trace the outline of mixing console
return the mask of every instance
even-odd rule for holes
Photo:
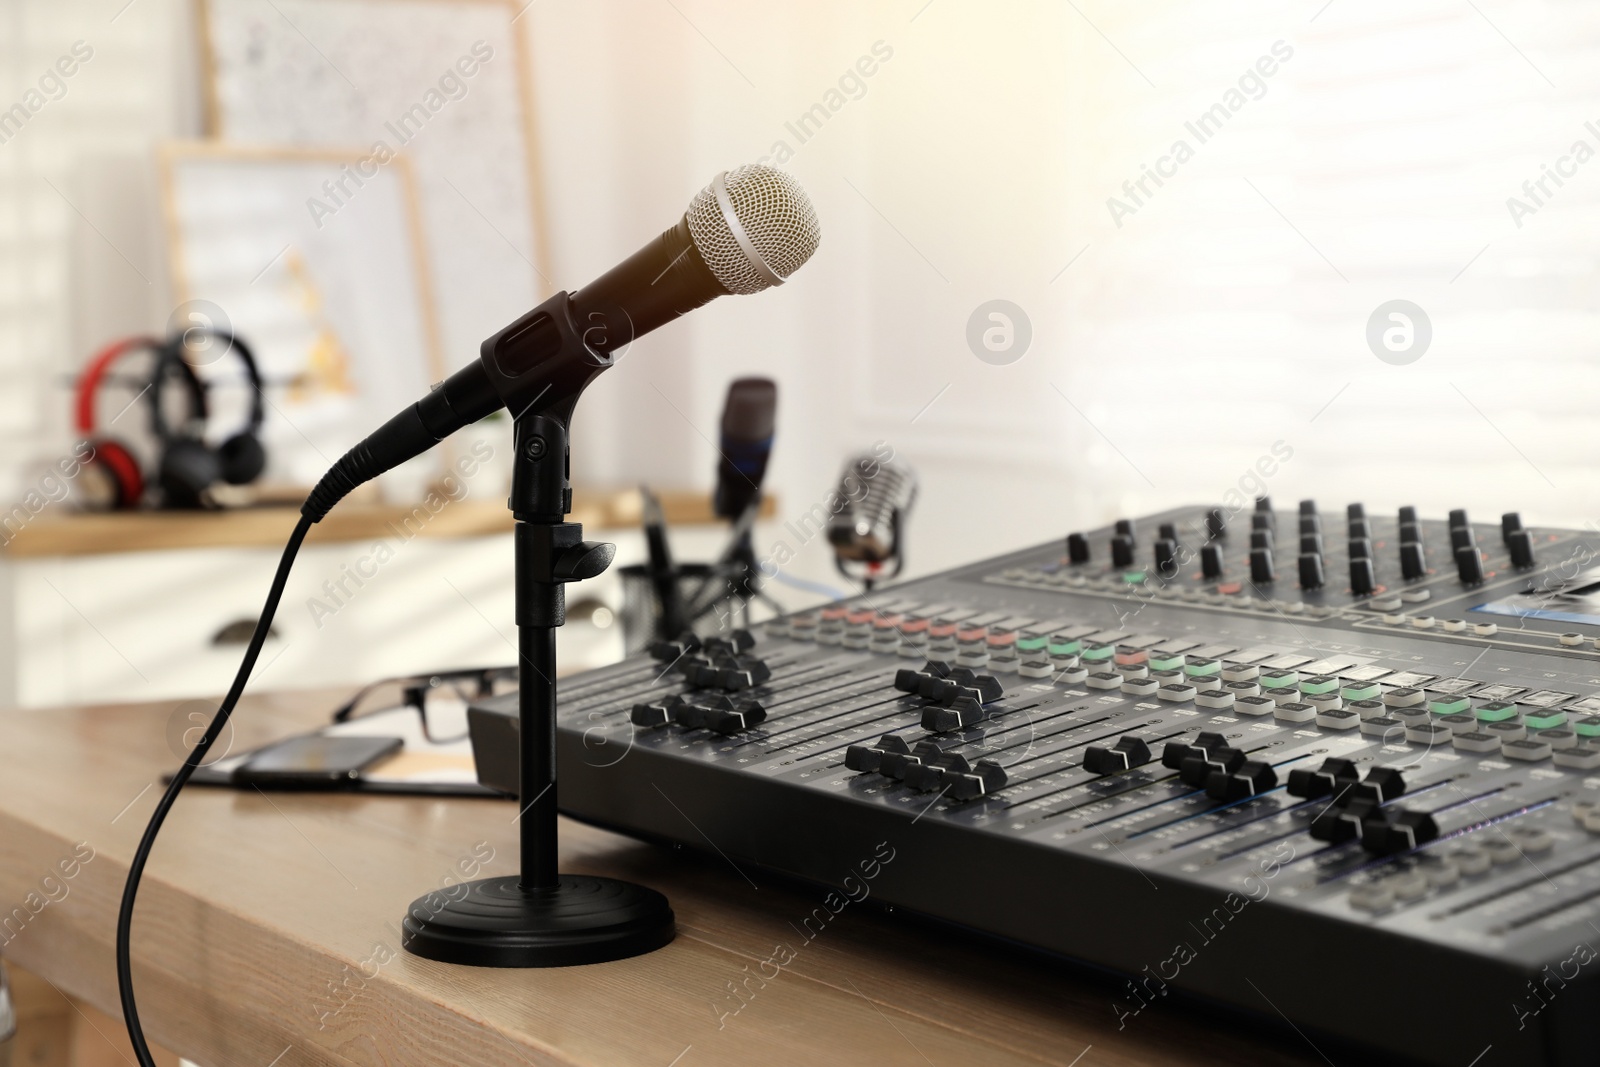
[[[1594,1063],[1600,1048],[1600,599],[1592,562],[1600,536],[1524,526],[1514,513],[1490,524],[1364,511],[1276,510],[1264,499],[1249,514],[1191,507],[1085,534],[768,623],[761,633],[661,643],[645,655],[562,681],[558,737],[562,810],[598,824],[691,847],[852,892],[853,872],[872,862],[871,899],[1119,973],[1105,1010],[1127,1027],[1174,990],[1422,1062],[1459,1065]],[[514,703],[501,698],[471,709],[482,780],[515,791]]]

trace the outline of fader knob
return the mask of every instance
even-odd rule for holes
[[[1132,520],[1126,519],[1117,519],[1115,525],[1115,534],[1122,536],[1126,536],[1131,544],[1136,544],[1134,524]]]
[[[1173,541],[1175,543],[1179,540],[1176,525],[1169,522],[1160,524],[1159,529],[1159,538]]]
[[[1448,520],[1448,524],[1451,529],[1462,527],[1467,527],[1469,524],[1467,511],[1464,509],[1454,509],[1449,512]]]
[[[1134,543],[1132,537],[1124,533],[1119,533],[1111,539],[1111,553],[1113,566],[1119,568],[1131,567],[1134,562]]]
[[[1401,544],[1414,543],[1421,544],[1422,538],[1420,524],[1413,522],[1401,523],[1399,530],[1399,539]]]
[[[1348,523],[1348,539],[1352,541],[1363,539],[1369,540],[1373,537],[1370,524],[1365,517],[1352,519]]]
[[[1066,545],[1069,562],[1073,564],[1080,564],[1088,562],[1091,557],[1090,543],[1083,533],[1074,532],[1067,537]]]
[[[1272,584],[1275,580],[1275,570],[1271,548],[1253,548],[1250,554],[1251,580],[1257,584]]]
[[[1350,565],[1351,591],[1354,596],[1367,596],[1373,593],[1376,585],[1374,568],[1372,559],[1367,557],[1351,558]]]
[[[1514,533],[1523,529],[1522,521],[1519,512],[1509,512],[1502,515],[1501,522],[1502,538],[1509,545],[1511,537]]]
[[[1314,515],[1302,515],[1299,520],[1299,532],[1302,536],[1310,534],[1321,534],[1321,528],[1320,518]]]
[[[1298,507],[1299,515],[1303,517],[1313,517],[1317,516],[1318,512],[1316,503],[1314,499],[1306,499],[1300,501]]]
[[[1207,512],[1206,523],[1208,536],[1212,539],[1226,538],[1226,516],[1223,510],[1219,508],[1212,508]]]
[[[1471,527],[1465,526],[1451,528],[1450,533],[1453,552],[1466,547],[1475,547],[1475,536]]]
[[[1400,508],[1398,514],[1398,522],[1400,525],[1411,524],[1417,524],[1418,520],[1417,508],[1408,505]]]
[[[1535,559],[1532,538],[1528,530],[1520,528],[1509,533],[1507,537],[1507,544],[1510,554],[1512,565],[1519,570],[1531,568],[1535,564]]]
[[[1214,544],[1206,544],[1201,551],[1201,561],[1203,577],[1208,580],[1216,580],[1223,577],[1223,555],[1220,547]]]
[[[1476,545],[1468,545],[1456,549],[1455,555],[1459,577],[1463,584],[1474,585],[1481,583],[1484,579],[1483,562],[1479,551]]]
[[[1311,534],[1302,534],[1299,541],[1299,551],[1303,553],[1323,554],[1323,543],[1320,535],[1313,533]]]
[[[1176,549],[1176,542],[1171,539],[1163,538],[1154,543],[1153,550],[1155,569],[1158,575],[1164,578],[1171,578],[1177,575]]]
[[[1360,519],[1364,520],[1366,516],[1364,504],[1360,503],[1352,503],[1347,506],[1347,518],[1352,521]]]
[[[1321,556],[1315,553],[1306,552],[1299,555],[1299,575],[1301,588],[1309,590],[1321,588],[1324,584],[1324,570]]]
[[[1261,548],[1270,549],[1274,547],[1273,537],[1271,531],[1264,529],[1252,530],[1250,542],[1250,548],[1255,549]]]
[[[1359,538],[1350,540],[1348,547],[1348,556],[1352,559],[1362,558],[1373,559],[1372,541],[1366,538]]]
[[[1271,514],[1257,511],[1251,515],[1251,529],[1254,531],[1271,531],[1275,529],[1275,525]]]
[[[1400,545],[1400,556],[1402,575],[1405,580],[1412,581],[1423,577],[1426,573],[1426,561],[1423,547],[1421,543],[1413,542]]]
[[[1260,496],[1255,499],[1255,514],[1266,515],[1268,525],[1275,528],[1276,524],[1276,517],[1272,507],[1271,499],[1267,496]]]

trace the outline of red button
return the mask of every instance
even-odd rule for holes
[[[902,634],[909,634],[920,633],[928,630],[931,624],[929,619],[924,618],[913,618],[905,620],[901,623],[899,629]]]
[[[941,623],[930,628],[929,632],[930,638],[940,638],[952,636],[957,633],[957,625],[952,623]]]
[[[992,648],[999,648],[1010,647],[1014,645],[1018,635],[1013,631],[1008,631],[989,635],[987,642],[988,646]]]
[[[1145,664],[1148,660],[1148,653],[1144,650],[1128,650],[1115,652],[1114,661],[1118,666],[1133,666]]]
[[[870,622],[878,614],[872,609],[865,609],[849,612],[846,617],[846,622],[851,625],[858,625]]]
[[[958,640],[964,642],[975,642],[984,641],[988,635],[988,631],[986,627],[978,627],[961,630],[958,634]]]
[[[1217,592],[1224,595],[1234,595],[1239,593],[1242,588],[1242,584],[1238,582],[1229,582],[1225,583],[1219,583],[1217,587]]]
[[[830,607],[821,610],[821,618],[825,621],[831,621],[844,619],[850,613],[851,609],[843,607]]]
[[[873,620],[873,627],[877,630],[893,630],[903,617],[897,614],[892,615],[881,615]]]

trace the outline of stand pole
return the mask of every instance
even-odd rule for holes
[[[608,346],[623,334],[607,334],[591,322],[580,334],[567,293],[558,294],[483,344],[482,362],[503,402],[515,415],[515,464],[509,505],[514,517],[516,620],[519,631],[519,799],[520,875],[474,880],[414,900],[402,924],[402,946],[413,954],[450,963],[503,967],[542,967],[597,963],[644,954],[673,940],[676,920],[666,898],[656,891],[614,879],[559,873],[557,782],[557,676],[556,631],[565,621],[564,584],[597,576],[611,564],[616,546],[583,540],[581,525],[564,521],[570,507],[568,424],[581,389],[614,360]]]
[[[526,805],[520,810],[521,888],[528,891],[550,890],[559,884],[556,773],[554,758],[556,721],[556,631],[551,627],[519,626],[521,669],[519,681],[519,711],[522,728],[519,802]],[[520,798],[534,797],[530,805]]]

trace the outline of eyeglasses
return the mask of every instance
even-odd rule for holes
[[[464,704],[498,695],[512,687],[517,679],[517,668],[513,666],[459,669],[383,679],[365,686],[332,714],[333,723],[347,722],[358,717],[357,710],[372,694],[388,686],[400,686],[402,706],[414,709],[419,716],[424,737],[431,743],[440,744],[463,740],[468,736],[465,729],[444,734],[439,728],[443,725],[435,697],[454,698]],[[362,714],[369,715],[389,708],[372,708]]]

